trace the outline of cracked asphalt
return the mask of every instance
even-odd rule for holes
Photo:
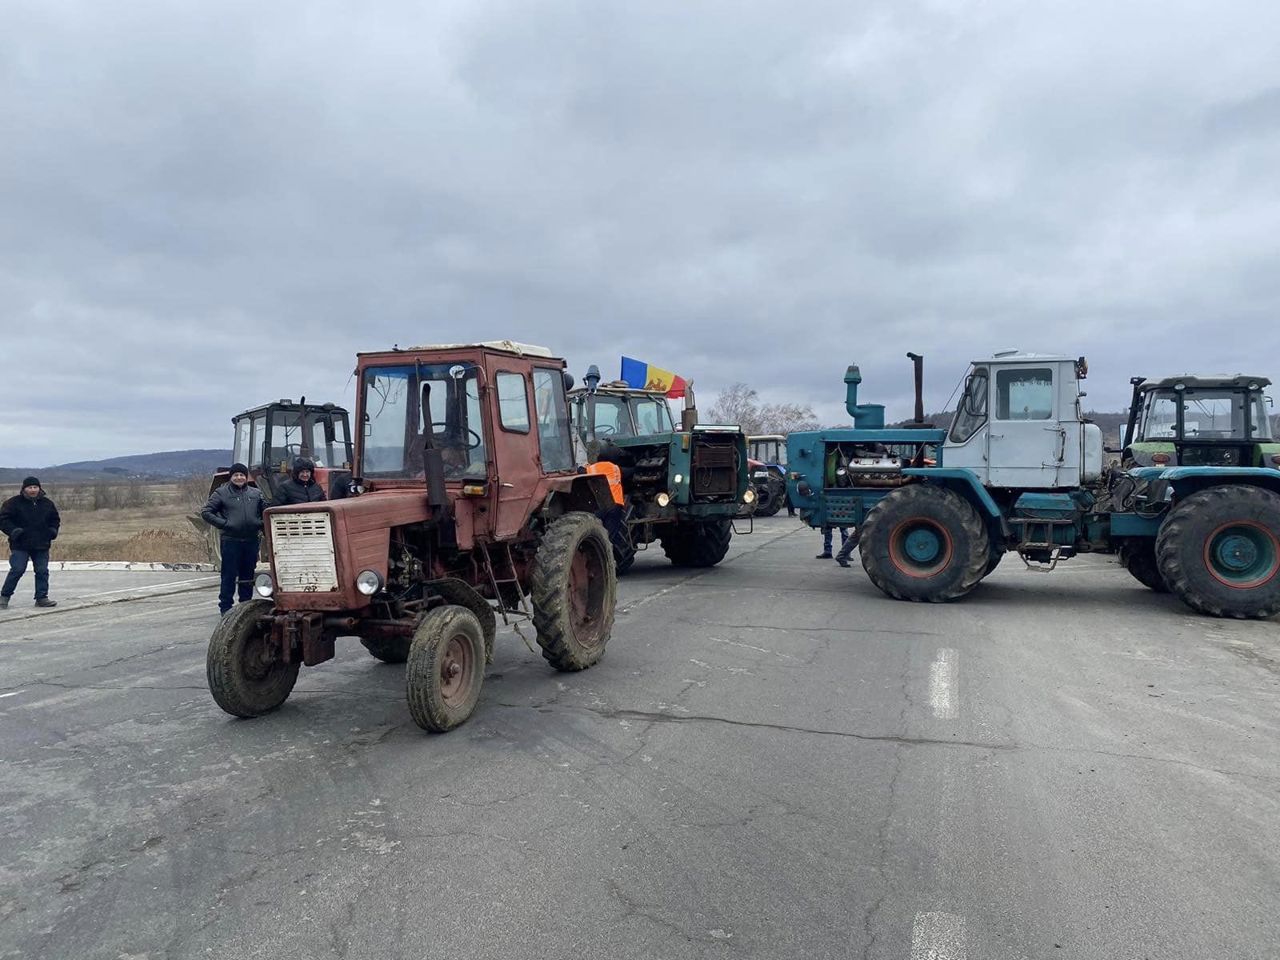
[[[273,716],[241,722],[219,712],[204,687],[204,646],[217,614],[209,589],[0,623],[0,957],[47,958],[609,958],[1271,958],[1280,953],[1280,637],[1277,623],[1211,621],[1141,587],[1104,558],[1081,558],[1042,576],[1007,562],[965,602],[939,607],[884,599],[860,572],[813,559],[819,536],[779,517],[740,538],[721,567],[689,573],[645,553],[621,586],[618,622],[604,662],[581,674],[555,674],[513,634],[501,634],[476,715],[457,732],[427,737],[409,720],[400,668],[380,664],[349,640],[332,663],[305,669],[289,702]]]

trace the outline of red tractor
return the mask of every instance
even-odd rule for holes
[[[583,670],[600,660],[611,633],[617,576],[609,538],[595,514],[612,503],[605,477],[578,473],[570,440],[565,363],[543,348],[503,341],[469,345],[430,346],[360,354],[357,360],[356,438],[352,476],[344,497],[320,503],[269,508],[264,515],[272,569],[256,578],[254,599],[233,609],[217,626],[208,646],[207,673],[211,694],[222,709],[239,717],[259,716],[281,705],[293,688],[301,665],[314,666],[334,657],[338,637],[357,636],[373,656],[387,663],[404,663],[411,717],[426,731],[446,731],[466,721],[478,703],[486,663],[492,661],[497,616],[529,615],[544,657],[559,671]]]

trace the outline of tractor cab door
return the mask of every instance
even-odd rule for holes
[[[991,421],[988,436],[988,486],[1022,489],[1048,489],[1077,486],[1080,482],[1082,440],[1076,380],[1067,363],[1047,362],[992,366],[991,391]]]
[[[523,365],[501,357],[491,357],[488,362],[489,384],[494,412],[493,449],[496,472],[492,479],[491,501],[495,504],[496,520],[494,534],[498,540],[513,538],[524,525],[530,511],[531,501],[542,472],[536,437],[533,430],[532,393],[529,372]]]

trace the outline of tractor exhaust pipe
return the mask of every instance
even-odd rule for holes
[[[914,423],[919,424],[925,423],[923,400],[923,356],[909,351],[906,356],[913,361],[914,375],[914,390],[915,394]]]
[[[681,428],[682,432],[691,432],[698,422],[698,414],[692,380],[687,383],[682,413]]]
[[[857,394],[862,379],[857,364],[850,364],[843,379],[846,384],[846,410],[854,422],[855,429],[882,429],[884,425],[884,406],[877,404],[859,404]]]

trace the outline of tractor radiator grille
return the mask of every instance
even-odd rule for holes
[[[271,517],[271,546],[278,591],[283,592],[329,592],[337,589],[335,554],[329,513],[324,510],[275,516]]]
[[[717,442],[706,439],[695,439],[692,454],[692,494],[695,499],[733,499],[737,493],[738,467],[736,450],[731,438],[727,438],[729,442]]]

